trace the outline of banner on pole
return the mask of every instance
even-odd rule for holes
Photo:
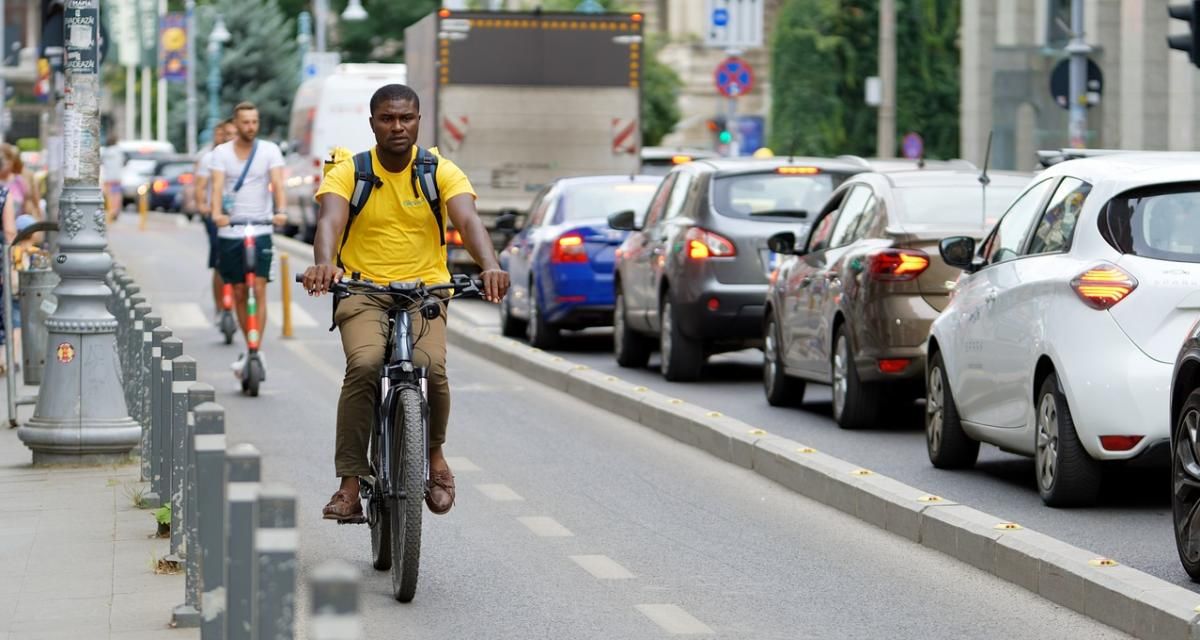
[[[188,35],[186,29],[186,14],[177,12],[164,15],[161,20],[159,48],[160,54],[160,76],[171,82],[182,82],[186,80],[186,48]]]
[[[158,21],[157,0],[136,0],[136,10],[137,28],[140,47],[140,67],[154,67],[157,62]]]
[[[140,60],[140,43],[138,32],[136,0],[110,0],[109,4],[112,14],[112,18],[110,22],[118,51],[118,61],[121,66],[136,66]]]

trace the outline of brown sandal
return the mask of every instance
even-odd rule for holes
[[[449,512],[455,503],[455,490],[454,477],[450,470],[433,471],[427,485],[425,501],[432,514],[443,515]]]
[[[350,496],[340,490],[333,494],[329,502],[323,509],[323,518],[341,523],[365,523],[361,501],[355,496]]]

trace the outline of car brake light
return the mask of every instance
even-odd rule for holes
[[[168,185],[167,181],[163,179],[156,179],[153,183],[152,190],[156,193],[162,193],[167,189]]]
[[[928,255],[922,251],[899,249],[889,249],[877,252],[868,258],[869,263],[868,270],[872,279],[886,281],[905,281],[914,279],[926,270],[930,264]]]
[[[687,249],[687,256],[692,259],[701,260],[716,257],[731,257],[736,256],[736,248],[731,241],[715,233],[696,227],[692,227],[687,232],[684,239]]]
[[[462,246],[464,243],[461,232],[455,229],[448,229],[446,232],[446,243],[449,245]]]
[[[785,166],[776,168],[776,173],[783,175],[815,175],[820,173],[820,169],[816,167],[802,166]]]
[[[551,262],[556,264],[567,263],[585,263],[588,259],[583,237],[579,233],[571,232],[559,237],[553,246],[551,258]]]
[[[1080,275],[1071,282],[1072,287],[1084,303],[1097,310],[1107,310],[1123,300],[1137,287],[1138,283],[1134,277],[1115,265],[1097,265]]]
[[[1145,437],[1140,435],[1124,436],[1112,435],[1100,436],[1100,441],[1103,448],[1109,451],[1127,451],[1132,449]]]
[[[313,166],[318,169],[322,168],[323,160],[319,158],[314,158],[313,161]]]
[[[192,184],[194,180],[193,174],[189,173],[185,173],[180,175],[178,179],[180,183],[185,185]]]
[[[880,359],[877,366],[880,372],[887,374],[902,373],[911,363],[911,359]]]

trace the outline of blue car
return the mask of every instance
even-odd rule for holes
[[[641,216],[647,208],[661,180],[658,176],[624,175],[568,178],[557,180],[537,195],[523,225],[500,255],[501,266],[511,275],[512,289],[500,306],[502,333],[510,337],[527,336],[532,346],[548,349],[556,344],[561,331],[611,325],[614,302],[613,276],[615,253],[629,232],[612,230],[607,224],[607,215],[630,210]]]

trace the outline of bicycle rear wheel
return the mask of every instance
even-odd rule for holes
[[[393,478],[404,491],[404,499],[394,498],[388,501],[391,535],[393,596],[401,602],[409,602],[414,598],[418,578],[427,457],[424,417],[420,392],[414,389],[402,389],[399,394],[394,427],[397,432],[397,454],[393,460]]]

